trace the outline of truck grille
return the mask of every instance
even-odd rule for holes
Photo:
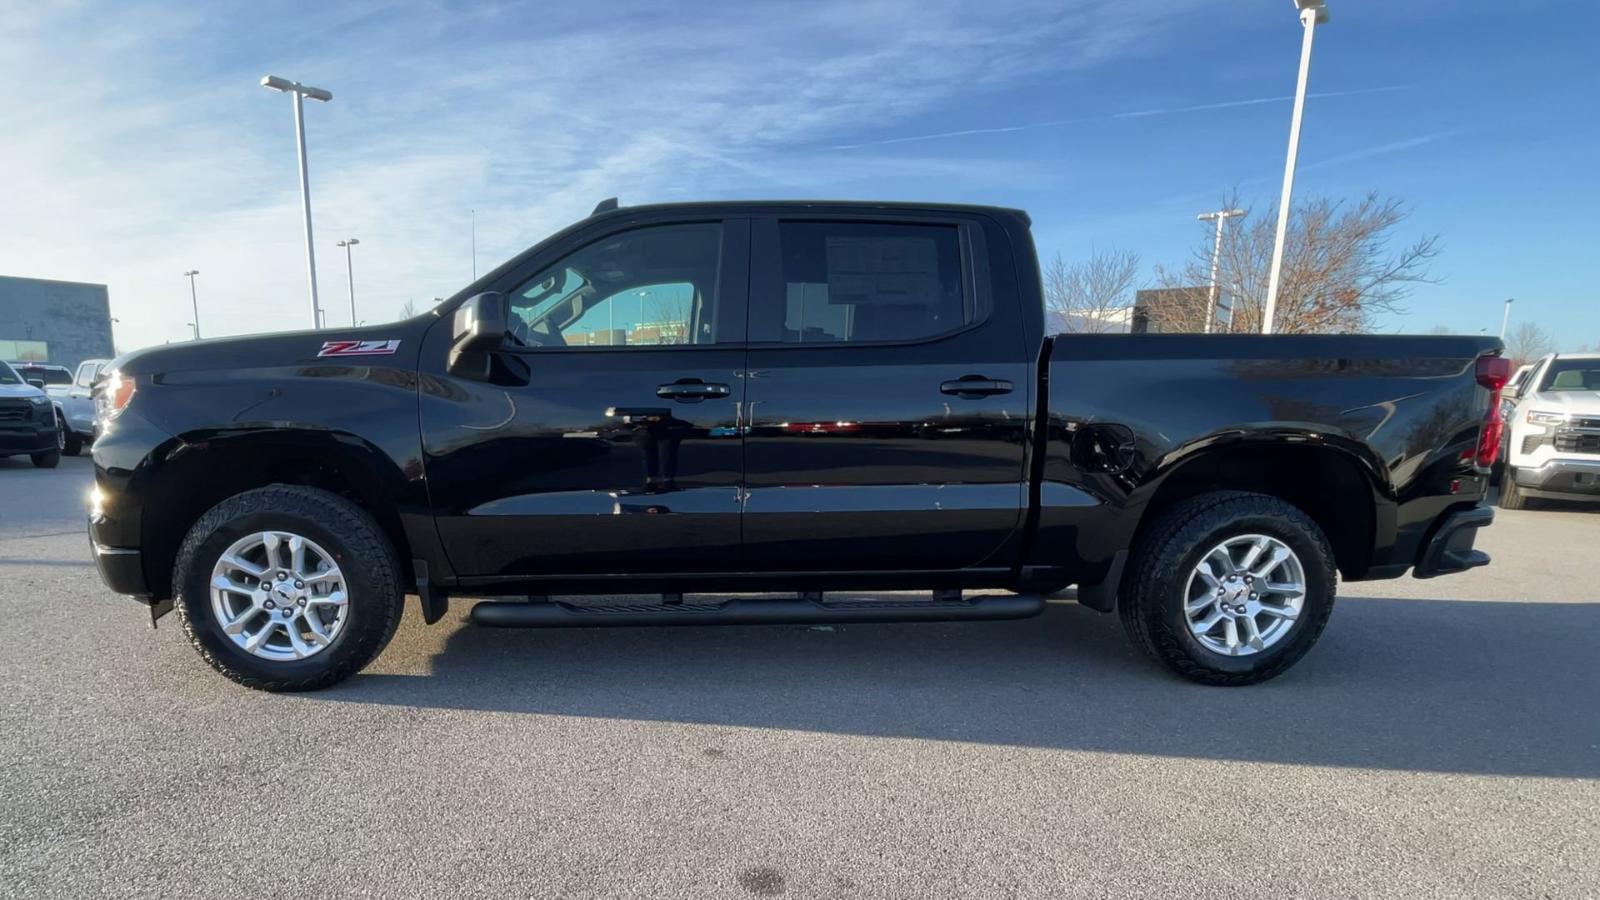
[[[1569,426],[1573,428],[1586,429],[1595,429],[1600,430],[1600,417],[1575,417],[1569,420]]]
[[[31,419],[32,405],[28,400],[0,399],[0,422],[9,421],[25,421]]]
[[[1592,432],[1558,431],[1554,439],[1554,445],[1557,452],[1568,453],[1600,454],[1600,431]]]

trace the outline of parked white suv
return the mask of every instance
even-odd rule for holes
[[[1518,385],[1513,405],[1507,411],[1506,467],[1501,480],[1500,506],[1510,509],[1523,508],[1529,498],[1600,501],[1600,354],[1553,354],[1540,359]]]

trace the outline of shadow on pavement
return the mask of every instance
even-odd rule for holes
[[[725,627],[641,629],[493,630],[460,625],[433,660],[434,675],[365,675],[310,697],[329,701],[771,728],[1188,758],[1507,775],[1600,778],[1600,680],[1594,664],[1600,640],[1600,604],[1483,602],[1345,598],[1318,646],[1296,668],[1273,682],[1242,689],[1206,688],[1167,675],[1128,646],[1115,619],[1075,606],[1053,606],[1042,618],[998,624],[853,626],[822,630],[793,627]]]

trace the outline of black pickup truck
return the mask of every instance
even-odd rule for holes
[[[1489,562],[1472,540],[1493,515],[1482,503],[1501,428],[1497,393],[1510,371],[1497,340],[1477,337],[1049,335],[1027,214],[1002,208],[866,203],[711,203],[618,208],[611,203],[523,253],[421,316],[394,324],[199,342],[135,352],[113,362],[101,383],[89,530],[98,569],[111,589],[143,599],[155,619],[173,608],[204,659],[248,687],[293,691],[331,685],[367,665],[393,635],[409,592],[429,624],[444,616],[449,596],[478,597],[473,624],[522,627],[1012,619],[1041,613],[1046,595],[1074,585],[1079,603],[1120,616],[1134,640],[1177,673],[1210,684],[1248,684],[1284,672],[1314,644],[1333,609],[1336,581],[1443,575]],[[645,595],[651,603],[584,600],[582,595]]]

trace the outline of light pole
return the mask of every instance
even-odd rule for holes
[[[349,293],[353,327],[357,325],[357,321],[353,287],[353,270],[350,247],[361,242],[355,238],[348,238],[337,242],[337,246],[345,248],[347,255],[347,275],[349,282]]]
[[[1203,329],[1204,333],[1212,333],[1216,314],[1218,300],[1218,282],[1220,255],[1226,219],[1244,215],[1244,210],[1233,208],[1198,214],[1197,219],[1201,221],[1216,221],[1214,247],[1211,263],[1207,312]],[[1233,311],[1230,306],[1230,329]]]
[[[183,274],[189,279],[191,288],[191,297],[193,310],[194,320],[191,324],[194,329],[194,339],[197,340],[201,339],[200,329],[198,324],[199,320],[198,311],[197,297],[195,285],[195,276],[199,274],[198,270],[188,270]]]
[[[1269,277],[1268,293],[1262,319],[1261,334],[1271,334],[1277,299],[1298,149],[1299,138],[1311,56],[1315,26],[1329,21],[1329,14],[1324,0],[1294,0],[1303,29],[1303,39],[1281,196],[1278,207],[1274,247]]]
[[[303,122],[303,99],[307,97],[324,102],[332,100],[332,93],[326,90],[303,85],[291,80],[269,75],[261,79],[262,86],[281,93],[292,93],[294,102],[294,115],[305,231],[305,239],[314,329],[321,327],[321,310],[318,298],[314,256],[308,174]]]
[[[1506,337],[1510,314],[1514,298],[1507,298],[1504,302],[1504,308],[1502,324],[1500,332],[1500,337],[1503,342]]]

